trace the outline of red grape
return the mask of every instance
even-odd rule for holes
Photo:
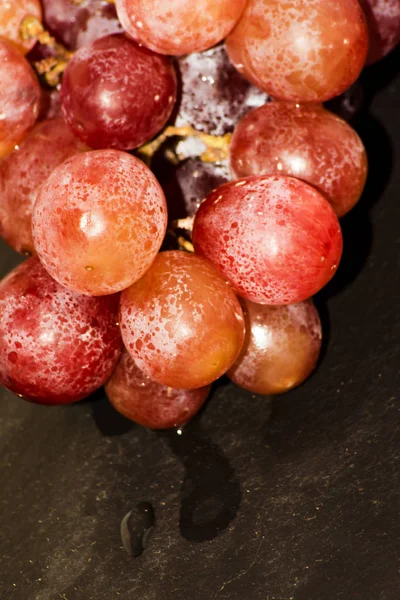
[[[225,38],[238,20],[244,8],[246,0],[199,0],[195,2],[188,0],[116,0],[117,13],[124,29],[134,39],[145,46],[161,54],[182,55],[201,51],[213,46]]]
[[[314,369],[320,353],[322,333],[318,313],[312,301],[310,300],[301,303],[284,306],[263,306],[247,301],[243,302],[248,334],[241,354],[227,375],[238,385],[254,393],[265,394],[279,394],[287,391],[301,384],[311,373]]]
[[[204,403],[210,391],[210,386],[206,386],[199,389],[177,389],[165,386],[153,381],[138,368],[130,356],[128,352],[124,351],[119,364],[105,388],[108,398],[115,409],[126,417],[141,425],[153,429],[165,429],[184,425],[195,415]]]
[[[274,176],[254,176],[225,184],[213,191],[201,205],[195,217],[192,237],[196,252],[208,259],[215,265],[241,296],[261,304],[290,304],[309,298],[324,286],[335,273],[342,253],[342,236],[339,222],[330,205],[319,192],[307,184],[292,177]]]
[[[180,251],[170,251],[159,254],[151,267],[142,279],[122,293],[120,316],[121,330],[125,345],[138,367],[152,379],[166,386],[193,389],[207,385],[225,373],[236,359],[243,344],[245,331],[243,313],[236,296],[212,265],[200,257]]]
[[[28,129],[32,127],[38,117],[41,95],[39,83],[28,62],[21,54],[13,43],[0,38],[0,160],[13,150],[15,145],[21,141]]]
[[[5,38],[17,44],[18,48],[24,53],[28,52],[36,43],[36,39],[23,40],[21,36],[21,26],[25,18],[31,16],[41,20],[42,14],[41,5],[39,0],[2,0],[0,3],[0,36]]]
[[[357,0],[336,0],[332,2],[321,0],[248,0],[245,10],[239,22],[227,39],[227,51],[234,65],[251,81],[275,98],[300,102],[322,102],[340,94],[356,80],[365,63],[368,46],[368,34],[364,16]]]
[[[56,168],[40,189],[34,208],[32,223],[33,239],[39,257],[51,275],[60,283],[78,292],[96,295],[110,294],[124,289],[140,278],[151,265],[161,245],[166,231],[167,215],[165,198],[160,186],[151,171],[138,159],[126,153],[114,149],[77,154]]]
[[[359,0],[365,14],[367,21],[369,33],[369,49],[367,63],[373,63],[379,60],[389,53],[400,41],[400,0]]]
[[[53,35],[63,44],[69,49],[74,50],[91,43],[97,39],[110,34],[121,32],[122,28],[116,14],[115,6],[108,0],[79,0],[78,2],[73,0],[42,0],[44,9],[44,19],[47,26]]]
[[[121,353],[121,340],[117,320],[118,296],[96,298],[80,295],[66,289],[55,282],[45,270],[37,258],[31,258],[20,265],[0,282],[0,383],[13,392],[35,402],[45,404],[65,404],[79,400],[89,395],[104,384],[112,374]]]
[[[79,138],[93,148],[107,148],[132,149],[151,139],[167,122],[175,103],[177,82],[174,69],[168,58],[156,54],[140,46],[121,35],[103,37],[87,47],[81,48],[74,56],[65,71],[61,91],[61,101],[63,114],[68,124]]]
[[[19,252],[31,254],[35,253],[32,237],[32,228],[31,223],[33,207],[39,186],[46,180],[56,166],[69,157],[87,148],[75,137],[62,119],[58,118],[40,123],[31,130],[18,149],[0,163],[0,234],[10,246]]]
[[[192,125],[196,130],[215,135],[222,135],[233,130],[239,119],[251,109],[265,104],[269,99],[268,95],[250,84],[231,64],[225,50],[224,46],[220,45],[204,52],[191,54],[178,60],[181,84],[181,95],[176,120],[176,126]]]
[[[324,194],[339,217],[348,212],[359,200],[365,184],[367,172],[367,159],[364,147],[358,135],[345,121],[318,105],[298,105],[281,102],[274,102],[249,112],[237,126],[234,133],[230,150],[231,167],[236,178],[264,174],[293,175],[311,184]]]

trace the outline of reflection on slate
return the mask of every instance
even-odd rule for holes
[[[399,49],[390,57],[366,70],[363,76],[365,107],[352,121],[367,146],[371,170],[361,203],[343,221],[346,252],[338,274],[316,299],[325,329],[325,344],[318,370],[302,387],[273,400],[252,395],[229,384],[215,386],[208,404],[182,432],[155,433],[136,426],[114,412],[101,391],[93,400],[66,407],[47,408],[26,403],[0,389],[0,600],[206,600],[399,600],[400,523],[399,518],[400,435],[400,283],[400,133],[399,106],[400,98]],[[20,259],[0,241],[0,275],[4,275]],[[119,530],[124,519],[123,541]]]

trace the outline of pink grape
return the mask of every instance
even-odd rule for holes
[[[170,387],[194,389],[207,385],[224,374],[236,359],[243,344],[245,332],[243,313],[236,296],[212,265],[200,257],[180,251],[161,252],[143,278],[122,293],[120,315],[121,330],[125,346],[138,367],[153,380]]]
[[[359,0],[367,20],[369,35],[369,49],[367,63],[375,63],[386,55],[400,43],[400,0]]]
[[[227,51],[235,67],[251,81],[274,98],[299,102],[322,102],[339,95],[357,79],[365,63],[368,46],[368,33],[364,16],[357,0],[336,0],[332,2],[321,0],[248,0],[245,10],[237,25],[226,40]]]
[[[15,151],[0,163],[0,234],[10,246],[19,252],[27,254],[35,254],[32,236],[32,211],[38,189],[57,166],[70,156],[87,149],[73,134],[62,119],[58,118],[41,122],[34,127]]]
[[[127,418],[143,426],[153,429],[166,429],[181,426],[187,423],[200,409],[209,395],[210,386],[206,386],[199,389],[177,389],[165,386],[153,381],[139,369],[126,350],[125,350],[115,371],[105,387],[108,398],[115,409]]]
[[[21,54],[12,42],[0,38],[0,143],[0,159],[9,154],[22,139],[26,133],[34,124],[38,116],[41,96],[40,87],[37,79],[27,60]]]
[[[14,42],[23,53],[28,53],[36,43],[36,38],[23,40],[21,34],[21,26],[25,18],[30,17],[34,17],[40,21],[42,17],[41,5],[39,0],[1,0],[0,5],[0,36]]]
[[[230,149],[230,160],[232,171],[237,178],[264,174],[291,175],[306,181],[321,191],[331,204],[337,216],[341,217],[346,213],[358,202],[365,184],[367,173],[367,159],[365,150],[361,140],[353,128],[344,121],[319,105],[299,105],[281,102],[273,102],[247,114],[236,127]]]
[[[61,284],[80,293],[99,295],[115,293],[131,285],[145,273],[152,263],[161,245],[166,231],[167,213],[165,198],[160,186],[151,171],[138,159],[126,153],[115,150],[102,150],[75,155],[54,169],[39,191],[33,211],[32,228],[34,244],[40,259],[51,275]]]
[[[53,35],[63,44],[68,48],[72,50],[88,45],[97,39],[108,35],[121,32],[122,28],[116,14],[115,6],[107,0],[80,0],[77,2],[73,0],[42,0],[44,9],[44,17],[45,23]]]
[[[188,0],[116,0],[117,14],[127,34],[140,43],[156,52],[173,55],[183,55],[211,48],[226,37],[238,20],[244,8],[246,0],[199,0],[195,2]]]
[[[111,375],[118,361],[121,351],[121,340],[117,320],[118,296],[96,298],[80,295],[66,289],[54,281],[36,258],[31,258],[20,265],[0,282],[0,383],[13,392],[31,401],[43,404],[65,404],[77,401],[91,394],[105,383]]]
[[[317,311],[311,299],[301,303],[284,306],[269,306],[256,304],[249,301],[243,301],[244,312],[246,320],[247,336],[243,349],[238,359],[227,374],[237,385],[254,393],[263,394],[278,394],[286,392],[301,384],[313,371],[320,353],[322,336],[321,325]]]
[[[177,84],[175,71],[169,59],[140,46],[122,35],[114,35],[99,39],[89,46],[81,48],[74,56],[65,71],[61,90],[61,102],[63,115],[76,136],[93,148],[114,148],[129,150],[137,147],[150,139],[163,128],[170,116],[176,99]]]
[[[329,281],[337,269],[342,254],[342,235],[338,219],[326,199],[317,190],[296,178],[280,176],[254,176],[225,184],[213,191],[201,205],[195,217],[192,236],[196,252],[214,264],[239,295],[256,303],[276,305],[295,303],[311,297]]]

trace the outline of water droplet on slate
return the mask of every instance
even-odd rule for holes
[[[147,502],[140,502],[135,508],[127,513],[122,520],[120,528],[121,538],[124,548],[130,556],[139,557],[147,546],[155,524],[155,516],[154,509],[151,503]]]

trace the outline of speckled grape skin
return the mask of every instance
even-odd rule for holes
[[[62,287],[50,277],[37,258],[33,257],[21,264],[0,282],[0,384],[31,401],[43,404],[65,404],[77,401],[91,394],[108,380],[118,362],[122,346],[117,320],[118,306],[118,296],[95,298],[77,294]]]
[[[183,55],[204,50],[212,47],[225,38],[237,22],[243,11],[246,0],[191,0],[116,0],[117,13],[121,23],[126,32],[134,39],[145,46],[160,54]]]
[[[290,103],[274,102],[249,112],[235,128],[230,149],[230,161],[232,172],[236,178],[265,174],[289,175],[302,179],[317,188],[329,201],[339,218],[350,210],[359,200],[365,184],[367,173],[367,159],[365,150],[361,140],[353,128],[337,116],[317,105],[297,105]]]
[[[33,211],[32,228],[34,243],[38,255],[48,271],[58,282],[80,293],[99,295],[115,293],[129,286],[142,276],[152,263],[163,241],[167,224],[167,212],[165,198],[160,186],[151,171],[138,159],[126,153],[115,150],[102,150],[75,155],[56,168],[40,189]]]
[[[127,418],[143,426],[153,429],[166,429],[184,425],[197,413],[204,403],[210,393],[210,386],[206,386],[199,389],[178,389],[165,386],[153,381],[138,368],[127,351],[124,351],[116,369],[105,387],[108,398],[115,409]]]
[[[87,45],[99,38],[122,31],[122,28],[117,17],[115,7],[112,2],[105,0],[79,0],[79,2],[74,2],[70,0],[42,0],[44,11],[44,18],[46,26],[57,39],[69,49],[74,50]]]
[[[241,355],[227,374],[237,385],[254,393],[269,395],[284,393],[301,384],[314,370],[320,352],[322,336],[321,325],[318,313],[312,301],[309,300],[301,303],[284,306],[263,306],[247,301],[243,301],[244,312],[246,320],[247,334],[245,343]]]
[[[72,155],[87,149],[73,134],[62,118],[43,121],[34,127],[15,151],[0,163],[0,234],[7,243],[18,252],[29,254],[35,254],[32,236],[32,211],[38,188],[47,178],[56,166]]]
[[[63,116],[77,137],[93,148],[114,148],[129,150],[139,146],[153,137],[163,128],[171,114],[176,98],[177,81],[175,71],[170,60],[136,44],[122,35],[113,35],[99,39],[89,46],[81,48],[74,56],[65,71],[60,96]]]
[[[400,0],[359,0],[365,14],[367,20],[369,35],[369,49],[367,61],[369,64],[376,62],[385,56],[400,42]]]
[[[191,389],[203,387],[222,376],[237,358],[243,344],[245,332],[243,313],[236,296],[212,265],[200,257],[179,251],[160,252],[149,270],[142,279],[121,294],[120,320],[122,335],[125,345],[138,367],[152,379],[166,386]]]
[[[28,130],[34,125],[39,113],[41,93],[38,81],[32,69],[26,59],[21,54],[13,43],[0,38],[0,158],[4,157],[13,150],[16,144],[20,142]]]
[[[25,18],[30,16],[41,20],[42,16],[41,3],[37,0],[1,0],[0,5],[0,36],[12,41],[17,44],[20,50],[24,53],[28,52],[36,43],[36,39],[23,40],[20,34],[22,22]]]
[[[364,16],[357,0],[336,0],[332,2],[323,0],[248,0],[245,10],[239,22],[226,41],[227,51],[235,67],[249,79],[274,98],[299,102],[322,102],[340,94],[356,80],[365,63],[368,46],[368,34]]]
[[[260,304],[282,305],[299,302],[312,296],[328,282],[336,271],[342,252],[342,235],[338,220],[327,200],[316,190],[307,184],[295,178],[279,176],[254,176],[225,184],[213,191],[201,205],[195,217],[192,238],[196,252],[211,261],[241,296]]]

